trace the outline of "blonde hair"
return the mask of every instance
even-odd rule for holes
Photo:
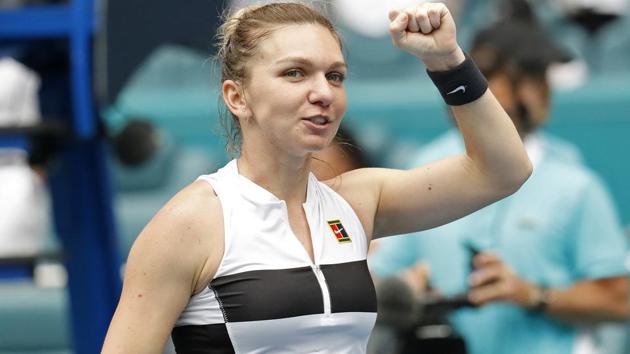
[[[329,30],[342,49],[341,38],[329,19],[313,7],[301,3],[289,2],[280,2],[261,5],[252,5],[226,15],[222,25],[218,28],[216,37],[217,49],[216,60],[220,64],[221,76],[221,83],[228,80],[245,83],[248,78],[247,63],[258,51],[259,44],[280,26],[298,24],[318,24]],[[242,140],[240,126],[237,118],[223,105],[219,106],[223,108],[219,113],[219,117],[227,138],[226,149],[231,156],[239,152]]]

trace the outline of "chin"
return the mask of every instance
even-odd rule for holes
[[[310,146],[305,146],[304,148],[307,153],[316,153],[321,151],[327,148],[328,145],[308,145]]]
[[[332,138],[330,139],[326,139],[321,138],[317,139],[309,139],[310,141],[305,142],[303,146],[306,151],[310,152],[317,152],[326,149],[331,144],[332,140]]]

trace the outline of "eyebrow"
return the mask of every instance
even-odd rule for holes
[[[302,57],[287,57],[279,59],[274,63],[276,64],[293,63],[297,63],[302,64],[308,66],[314,66],[313,62],[310,60],[306,58]],[[341,61],[337,61],[330,65],[331,68],[340,68],[347,69],[347,66],[345,62]]]

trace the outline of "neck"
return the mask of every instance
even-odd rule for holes
[[[239,173],[270,192],[280,199],[288,203],[293,202],[304,203],[306,199],[306,193],[310,168],[310,154],[303,156],[291,156],[285,153],[271,152],[264,149],[249,149],[243,144],[242,153],[238,161],[238,165]]]

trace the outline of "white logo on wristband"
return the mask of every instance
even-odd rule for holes
[[[460,91],[462,91],[462,93],[465,93],[466,87],[464,85],[460,85],[452,91],[447,93],[447,95],[450,95],[456,93]]]

